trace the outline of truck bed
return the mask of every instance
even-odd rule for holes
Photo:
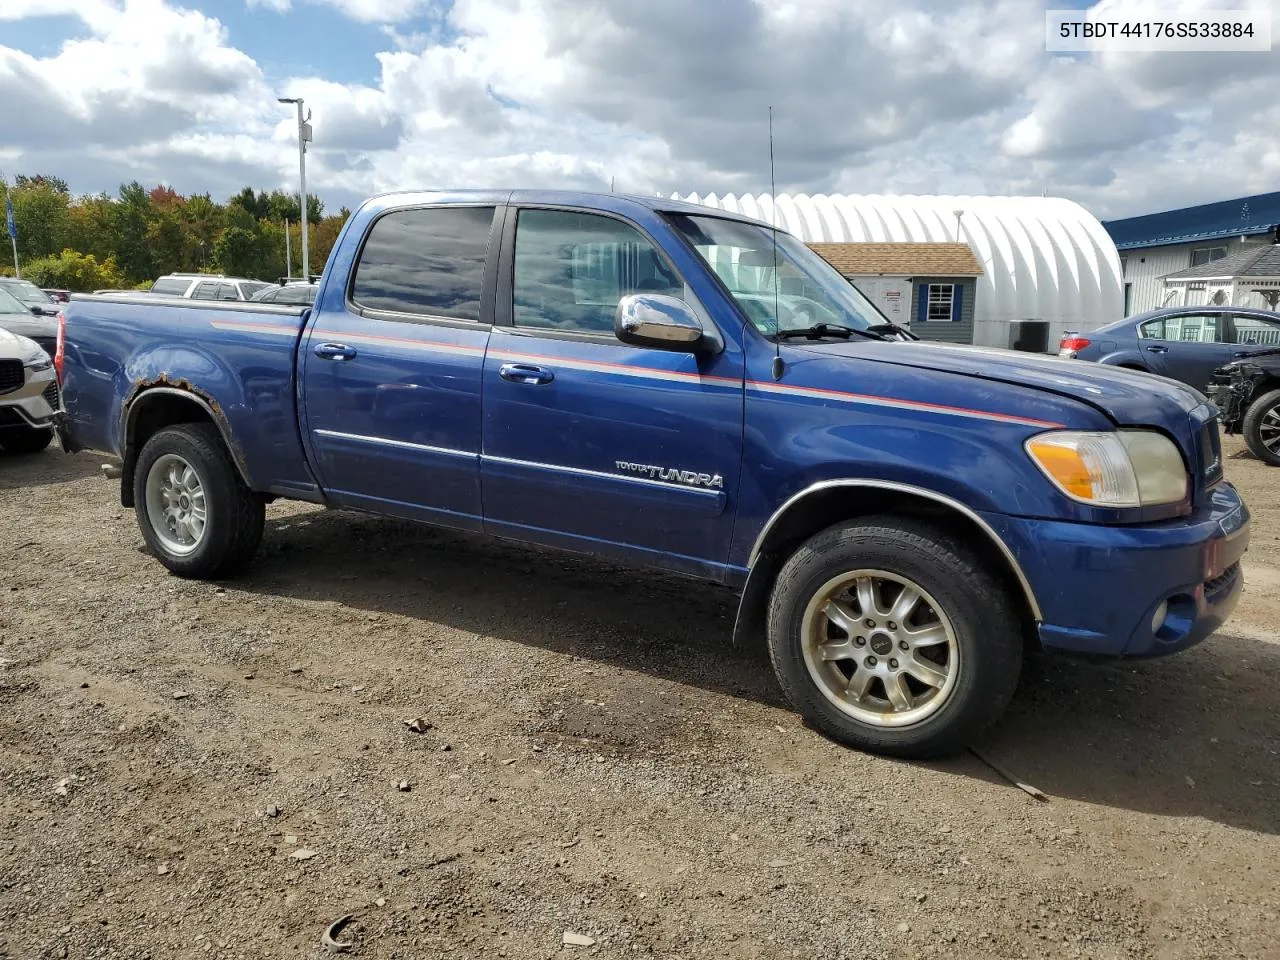
[[[252,489],[315,501],[320,491],[309,471],[299,436],[294,372],[298,342],[310,308],[234,302],[221,303],[143,294],[122,296],[75,295],[64,308],[65,326],[64,389],[69,397],[65,435],[74,449],[92,449],[122,455],[126,439],[124,412],[142,391],[180,389],[195,395],[207,407],[232,447],[232,454]]]

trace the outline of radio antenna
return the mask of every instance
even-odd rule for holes
[[[775,172],[772,115],[772,105],[768,109],[769,154],[770,163],[772,240],[773,280],[775,300],[775,355],[772,365],[772,376],[775,381],[781,380],[784,370],[783,362],[780,355],[781,332],[780,315],[780,300],[778,263],[776,179]]]

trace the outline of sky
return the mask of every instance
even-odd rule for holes
[[[615,0],[0,0],[0,172],[62,176],[76,193],[113,192],[129,179],[225,198],[242,187],[297,189],[296,119],[278,96],[302,96],[313,113],[314,143],[308,156],[308,186],[332,210],[386,190],[443,187],[560,187],[650,194],[766,192],[769,188],[768,107],[773,107],[778,192],[1054,195],[1076,200],[1104,220],[1280,189],[1280,35],[1271,53],[1046,53],[1045,8],[1086,7],[1080,0]],[[1280,0],[1101,0],[1100,8],[1268,8],[1280,34]]]

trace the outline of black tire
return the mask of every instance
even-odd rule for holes
[[[1264,442],[1262,431],[1264,427],[1280,426],[1280,390],[1274,390],[1263,395],[1255,400],[1249,407],[1243,418],[1242,431],[1247,447],[1256,458],[1272,466],[1280,466],[1280,444],[1277,440],[1278,434],[1268,434],[1268,439],[1276,445],[1276,449],[1269,449]]]
[[[18,454],[31,454],[41,452],[49,446],[53,438],[53,429],[27,428],[14,428],[0,432],[0,447],[11,453]]]
[[[139,455],[134,475],[135,510],[139,526],[150,550],[165,567],[179,576],[200,579],[224,578],[238,573],[249,563],[261,542],[265,518],[264,501],[245,485],[229,455],[216,426],[208,423],[190,423],[167,428],[158,432],[147,441]],[[170,454],[180,456],[196,471],[205,494],[207,517],[203,535],[191,553],[179,554],[168,549],[152,525],[147,504],[147,484],[150,471],[159,459]]]
[[[808,540],[787,560],[775,584],[769,606],[768,635],[771,657],[779,682],[793,706],[817,729],[840,743],[872,752],[922,760],[959,752],[1000,717],[1016,689],[1023,657],[1022,625],[1005,586],[965,544],[929,524],[908,518],[879,516],[831,527]],[[954,639],[956,677],[927,716],[909,725],[889,726],[854,717],[830,699],[805,662],[804,626],[807,608],[827,583],[857,569],[882,571],[915,582],[949,619]],[[885,634],[860,639],[884,645]],[[880,687],[886,704],[888,687]]]

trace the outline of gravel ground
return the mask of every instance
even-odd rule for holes
[[[1142,958],[1280,957],[1280,470],[1264,468],[1228,440],[1228,471],[1255,511],[1247,594],[1229,628],[1196,649],[1159,662],[1097,664],[1047,657],[1032,660],[1010,714],[979,750],[1049,796],[1037,803],[971,755],[932,765],[894,762],[845,750],[807,730],[781,700],[763,652],[730,645],[734,598],[719,589],[360,516],[283,503],[269,507],[266,544],[248,576],[218,586],[174,579],[144,553],[132,513],[122,509],[92,454],[0,458],[0,956],[13,958],[322,957],[325,926],[353,913],[341,935],[357,958],[501,957]],[[595,942],[566,946],[566,932]]]

